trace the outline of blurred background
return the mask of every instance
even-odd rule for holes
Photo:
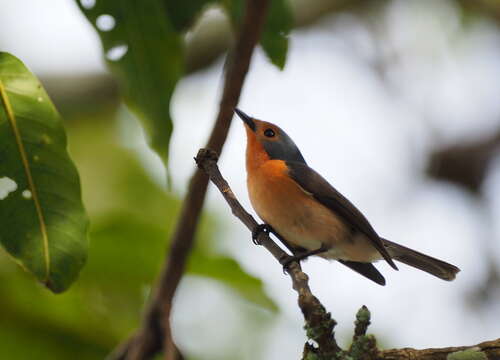
[[[351,339],[355,312],[364,303],[372,312],[372,331],[383,347],[436,347],[473,344],[500,336],[500,228],[496,219],[500,217],[500,3],[494,1],[410,0],[372,1],[292,0],[296,26],[290,37],[290,48],[284,72],[271,65],[259,47],[256,52],[239,107],[252,116],[279,124],[296,141],[308,163],[360,208],[382,236],[455,264],[462,270],[451,284],[401,265],[397,273],[381,262],[378,266],[388,281],[382,288],[338,264],[312,258],[302,266],[310,276],[312,289],[338,322],[337,337],[344,347]],[[160,268],[186,184],[194,168],[192,158],[204,144],[216,116],[223,77],[224,51],[233,41],[226,15],[216,7],[208,10],[188,35],[188,74],[177,86],[171,104],[174,127],[170,159],[172,191],[165,190],[165,173],[160,160],[147,148],[140,126],[121,101],[115,80],[106,69],[98,36],[73,1],[0,0],[0,50],[15,54],[40,78],[65,119],[71,154],[81,174],[85,204],[92,220],[89,260],[78,281],[63,295],[50,294],[0,251],[0,359],[101,359],[139,325],[142,308]],[[302,317],[289,279],[268,252],[252,244],[248,231],[233,216],[218,192],[211,188],[197,246],[174,302],[173,323],[175,341],[189,359],[299,359],[305,339]],[[246,142],[242,125],[235,119],[219,166],[241,201],[250,210],[245,184],[244,154]]]

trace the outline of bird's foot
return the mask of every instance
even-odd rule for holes
[[[268,234],[273,231],[272,227],[270,225],[263,223],[264,224],[259,224],[252,232],[252,239],[255,245],[261,245],[261,243],[258,239],[258,235],[259,236],[261,232]]]
[[[287,255],[282,256],[279,260],[281,264],[283,267],[283,272],[286,274],[291,263],[294,262],[300,263],[300,261],[305,259],[309,257],[310,256],[319,254],[325,252],[329,250],[330,249],[323,245],[319,248],[314,250],[310,250],[302,252],[296,252],[293,256]]]
[[[295,255],[293,256],[286,254],[284,254],[284,255],[280,257],[279,261],[283,268],[283,272],[286,276],[289,267],[292,262],[296,262],[298,263],[301,261]]]

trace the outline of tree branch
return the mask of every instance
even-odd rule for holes
[[[418,350],[410,348],[395,349],[380,351],[376,359],[377,360],[500,360],[500,338],[492,341],[483,342],[474,346],[451,347],[445,348],[433,348]]]
[[[174,295],[185,269],[187,258],[194,244],[194,237],[204,201],[208,184],[208,179],[198,168],[191,179],[187,195],[184,200],[179,219],[172,238],[167,260],[149,306],[144,314],[142,327],[135,336],[118,348],[109,358],[114,359],[122,359],[137,360],[148,359],[163,349],[167,360],[178,360],[182,358],[172,339],[170,324],[170,315]],[[260,37],[261,31],[266,17],[269,0],[248,0],[246,4],[245,14],[240,32],[234,48],[230,54],[226,72],[223,92],[218,115],[208,142],[207,146],[220,152],[225,142],[233,114],[233,110],[238,102],[254,49]]]
[[[309,338],[317,343],[317,348],[313,347],[316,354],[326,357],[331,358],[341,350],[335,341],[333,329],[336,323],[320,302],[312,293],[308,284],[308,276],[301,269],[300,264],[296,262],[292,262],[287,268],[287,272],[292,279],[293,287],[298,295],[298,304],[303,314],[306,323],[305,327]],[[195,159],[196,162],[201,169],[207,173],[210,179],[218,188],[231,208],[233,214],[242,221],[249,230],[253,232],[257,229],[258,224],[255,220],[241,205],[237,199],[226,181],[222,176],[217,165],[217,154],[213,150],[201,149]],[[264,232],[260,232],[257,239],[258,243],[264,246],[278,261],[283,262],[289,255],[282,249]]]
[[[437,349],[428,349],[418,350],[407,348],[402,349],[378,350],[374,335],[365,335],[370,322],[370,312],[366,306],[362,306],[356,316],[353,342],[347,351],[341,349],[336,342],[333,330],[336,324],[319,300],[312,293],[308,284],[308,276],[302,271],[299,263],[293,262],[287,267],[287,273],[291,277],[294,289],[298,295],[298,304],[304,316],[307,337],[317,344],[306,343],[304,349],[303,360],[315,359],[342,360],[494,360],[500,360],[500,339],[486,342],[470,347],[453,347]],[[200,149],[195,159],[199,168],[206,172],[210,179],[219,190],[230,207],[233,213],[253,234],[259,225],[255,220],[241,205],[235,196],[226,180],[222,176],[217,165],[217,153],[209,149]],[[257,242],[262,245],[281,263],[290,256],[282,249],[263,231],[258,234]]]

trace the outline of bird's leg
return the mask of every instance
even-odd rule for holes
[[[257,225],[257,226],[252,232],[252,239],[255,245],[261,245],[261,244],[258,239],[258,237],[262,231],[268,234],[273,231],[273,228],[269,225],[265,223]]]
[[[298,252],[307,251],[306,249],[299,247],[297,247],[293,246],[289,243],[275,230],[271,227],[270,226],[270,230],[278,239],[291,253],[295,255]]]
[[[295,261],[299,262],[309,257],[310,256],[320,254],[325,252],[329,250],[329,248],[323,245],[319,248],[314,250],[308,250],[303,252],[299,252],[295,251],[293,256],[285,256],[280,259],[280,263],[282,264],[284,272],[286,272],[287,267],[291,264],[290,263]]]
[[[278,239],[292,254],[296,255],[297,253],[301,253],[306,251],[308,250],[303,248],[291,245],[288,241],[286,241],[284,237],[279,234],[271,225],[267,224],[261,224],[256,227],[258,228],[254,230],[252,237],[253,238],[255,243],[257,244],[256,242],[257,238],[259,235],[260,231],[264,231],[268,233],[273,233]]]

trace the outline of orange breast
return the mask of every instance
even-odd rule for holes
[[[247,167],[248,174],[247,181],[249,196],[253,207],[261,219],[268,223],[290,243],[311,250],[318,249],[324,244],[332,249],[322,257],[330,258],[339,258],[348,260],[371,261],[376,252],[367,239],[353,239],[349,228],[342,219],[337,216],[329,209],[321,204],[289,177],[285,162],[280,160],[268,160],[257,166]]]
[[[284,217],[289,218],[289,216],[283,214],[283,210],[291,207],[295,208],[300,207],[302,202],[307,200],[306,195],[287,175],[287,168],[285,163],[280,160],[268,160],[258,167],[248,168],[248,175],[247,182],[250,199],[255,210],[262,219],[270,224],[279,222],[279,218]]]
[[[286,164],[280,160],[271,160],[265,162],[259,167],[250,172],[248,178],[248,183],[249,196],[254,208],[260,217],[274,228],[292,244],[309,249],[315,249],[320,247],[322,243],[332,244],[344,238],[347,229],[341,220],[334,215],[331,211],[316,201],[311,195],[307,193],[294,181],[288,175]]]

